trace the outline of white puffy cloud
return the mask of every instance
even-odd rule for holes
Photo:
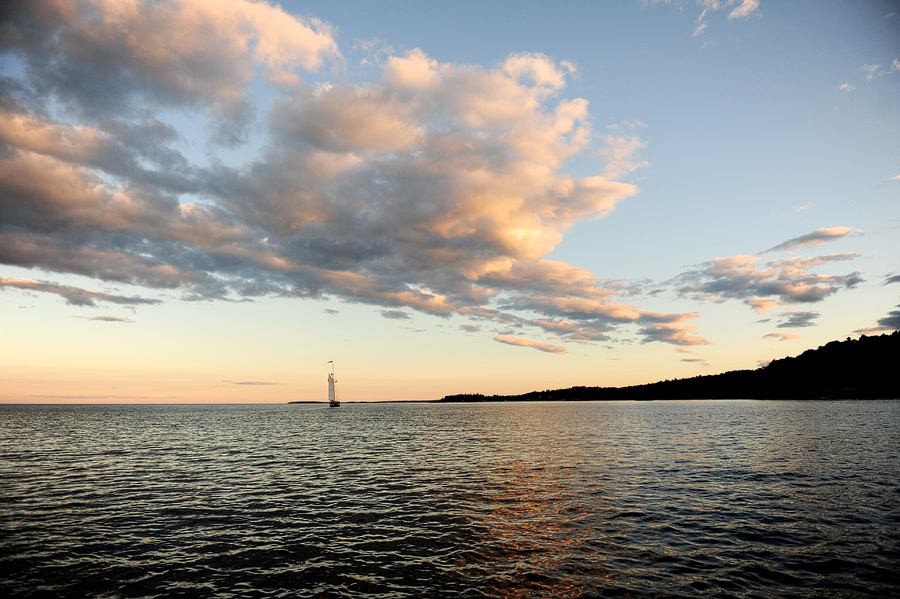
[[[388,57],[384,69],[385,80],[391,87],[401,90],[416,92],[426,90],[434,87],[439,83],[440,77],[438,70],[440,65],[437,61],[429,57],[420,49],[416,48],[408,52],[403,57],[395,56]]]

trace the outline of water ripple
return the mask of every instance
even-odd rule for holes
[[[722,402],[535,403],[531,404],[348,404],[336,411],[316,405],[216,406],[0,406],[0,594],[10,597],[442,597],[758,597],[883,596],[900,594],[896,564],[900,562],[900,402]]]

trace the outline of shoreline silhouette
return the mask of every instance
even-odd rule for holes
[[[534,391],[519,395],[454,394],[443,397],[440,402],[558,401],[664,400],[673,399],[879,399],[900,397],[900,383],[896,373],[900,371],[900,330],[889,334],[834,341],[796,356],[773,360],[768,364],[755,370],[737,370],[711,375],[701,375],[689,378],[658,381],[654,383],[622,387],[595,387],[577,386],[565,389]]]

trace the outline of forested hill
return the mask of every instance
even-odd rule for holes
[[[863,336],[856,340],[834,341],[813,350],[808,350],[798,356],[774,360],[766,366],[755,370],[741,370],[627,387],[573,387],[568,389],[537,391],[515,396],[486,396],[479,394],[450,395],[441,399],[445,402],[506,401],[620,400],[707,399],[736,399],[899,398],[900,392],[900,331],[879,336]]]

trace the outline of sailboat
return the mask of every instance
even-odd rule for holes
[[[332,372],[328,374],[328,393],[329,407],[340,407],[340,402],[339,398],[336,394],[335,385],[336,381],[334,377],[334,370],[333,361],[328,362],[332,365]]]

